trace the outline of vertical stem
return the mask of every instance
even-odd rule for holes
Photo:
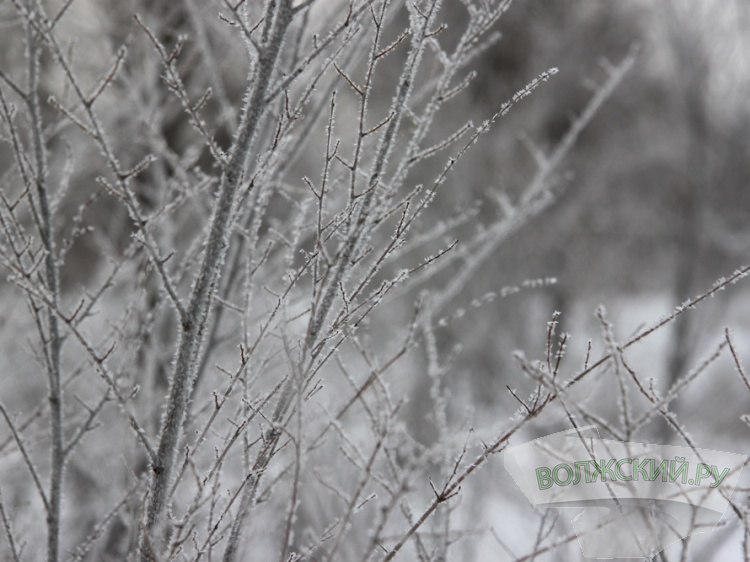
[[[43,127],[39,107],[38,85],[39,71],[39,39],[27,18],[26,32],[28,88],[27,99],[31,124],[31,139],[35,164],[35,182],[39,211],[38,226],[45,253],[44,283],[49,294],[52,306],[48,307],[46,341],[42,341],[47,349],[47,362],[50,412],[51,468],[47,522],[48,533],[47,550],[47,562],[57,562],[59,557],[60,514],[61,510],[64,454],[62,428],[62,391],[60,377],[60,359],[61,343],[58,319],[55,312],[59,299],[59,276],[58,265],[56,261],[54,237],[47,182],[47,159],[43,134]],[[33,17],[33,11],[29,10],[28,18]]]
[[[377,186],[386,168],[388,160],[394,148],[397,133],[415,80],[431,25],[442,4],[442,0],[433,0],[423,17],[423,22],[418,30],[412,29],[412,45],[402,71],[391,107],[391,115],[380,141],[367,182],[367,190],[356,216],[356,221],[347,225],[346,233],[347,237],[339,253],[333,274],[309,328],[305,347],[312,348],[331,308],[342,281],[362,241],[366,236],[366,231],[371,219],[371,207],[375,199]],[[359,117],[364,120],[364,112]]]
[[[206,325],[212,306],[217,285],[225,264],[236,196],[264,108],[264,99],[286,31],[294,14],[290,0],[271,1],[267,4],[263,45],[259,57],[256,74],[248,85],[239,125],[233,143],[229,160],[223,173],[200,269],[195,279],[186,316],[182,325],[166,409],[163,420],[158,451],[153,466],[146,520],[146,529],[151,529],[164,508],[172,470],[175,461],[191,388],[198,366],[198,357],[206,335]],[[150,559],[148,554],[144,554],[146,560]]]

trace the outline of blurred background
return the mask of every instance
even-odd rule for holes
[[[578,138],[556,173],[553,204],[494,247],[435,314],[435,340],[442,357],[451,357],[445,382],[451,398],[448,416],[459,425],[492,434],[518,406],[506,386],[527,397],[533,388],[512,356],[517,349],[536,359],[544,355],[548,321],[559,311],[557,333],[570,333],[567,360],[573,373],[581,365],[590,341],[595,357],[605,349],[595,309],[602,302],[620,342],[745,263],[750,256],[750,4],[744,0],[517,0],[495,26],[500,37],[470,64],[478,75],[435,124],[430,134],[435,141],[457,130],[467,119],[480,124],[538,74],[554,66],[560,72],[501,120],[458,164],[422,220],[423,226],[455,219],[441,237],[419,247],[418,256],[429,256],[452,239],[471,246],[503,215],[505,201],[516,201],[532,180],[540,159],[552,152],[605,79],[609,68],[636,51],[635,65]],[[158,25],[159,37],[168,44],[181,34],[204,37],[187,43],[179,65],[191,86],[221,85],[205,111],[215,120],[218,143],[228,144],[233,116],[221,113],[222,100],[237,108],[245,81],[244,56],[217,15],[222,3],[76,0],[60,25],[74,39],[73,58],[95,78],[123,41],[130,46],[124,77],[102,99],[100,113],[118,132],[115,149],[129,162],[152,150],[184,159],[182,167],[166,166],[162,172],[179,181],[180,169],[209,173],[211,164],[206,151],[191,153],[191,128],[177,105],[165,112],[160,63],[131,20],[135,11]],[[716,296],[633,350],[629,357],[636,371],[662,391],[706,358],[731,327],[740,357],[750,366],[750,288],[742,283]],[[104,167],[80,132],[68,130],[64,139],[51,136],[52,170],[62,171],[67,150],[77,158],[63,212],[70,217],[87,201],[86,221],[101,235],[77,237],[69,249],[62,290],[80,287],[103,272],[108,258],[122,253],[133,233],[123,207],[105,196],[90,200]],[[723,357],[673,405],[700,446],[748,452],[747,426],[739,417],[750,412],[750,398],[728,357]],[[499,489],[503,465],[495,460],[468,495],[477,499],[491,489],[499,494],[474,503],[462,523],[479,527],[502,523],[512,529],[534,514],[518,491]],[[414,439],[425,446],[438,437],[429,410],[431,380],[426,373],[427,356],[416,351],[401,365],[397,385],[411,397],[405,420]],[[412,302],[427,288],[438,296],[473,261],[473,252],[451,260],[424,283],[415,282],[378,313],[394,326],[408,323]],[[12,288],[2,285],[0,373],[25,372],[29,351],[12,337],[23,323],[24,304],[11,301]],[[23,44],[12,12],[1,2],[0,69],[19,73]],[[449,25],[439,38],[444,47],[456,42],[468,14],[462,1],[446,0],[440,19]],[[290,184],[319,173],[321,143],[310,143],[286,174]],[[585,391],[601,417],[617,423],[616,393],[605,383]],[[43,380],[3,388],[3,400],[24,407],[38,402]],[[466,547],[467,556],[489,560],[497,545],[486,533]],[[345,10],[345,2],[317,0],[309,17],[323,21]],[[537,421],[525,435],[530,438],[564,428],[563,413]],[[147,172],[136,180],[144,208],[160,197],[149,188],[159,172]],[[410,178],[411,185],[434,178],[444,159],[422,162]],[[146,376],[164,378],[171,339],[154,330],[152,346],[165,346],[162,365]],[[674,440],[666,426],[656,420],[637,440]],[[393,82],[406,53],[402,49],[385,60],[380,71]],[[46,59],[42,86],[56,91],[63,80],[59,70]],[[391,100],[392,83],[383,78],[373,110],[384,114]],[[269,225],[289,211],[282,200],[270,202]],[[339,122],[356,108],[341,86]],[[210,44],[214,64],[197,65],[203,40]],[[86,496],[85,473],[72,466],[73,480]],[[0,147],[0,173],[11,166],[11,151]],[[42,108],[50,123],[59,117],[47,104]],[[740,540],[737,529],[726,531],[727,542]],[[403,7],[393,21],[406,21]],[[61,237],[72,228],[61,223]]]

